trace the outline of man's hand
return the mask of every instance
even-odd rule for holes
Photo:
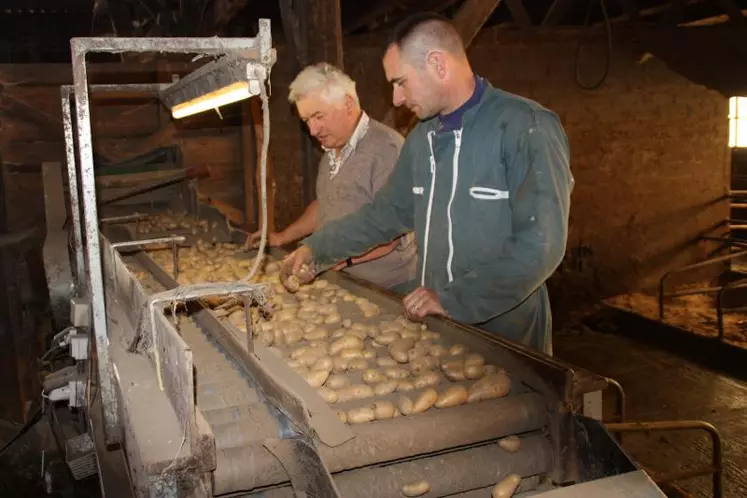
[[[244,250],[250,250],[259,248],[261,237],[261,231],[257,231],[248,236],[244,244]],[[267,247],[279,247],[286,244],[283,236],[278,232],[269,232],[267,235]]]
[[[438,315],[447,316],[447,314],[441,305],[438,296],[435,291],[423,287],[419,287],[403,298],[403,303],[405,316],[412,321],[422,321],[428,315]]]
[[[280,280],[284,287],[291,292],[296,292],[300,284],[306,284],[314,280],[316,273],[314,267],[312,250],[306,246],[302,246],[287,255],[283,260],[280,272]]]

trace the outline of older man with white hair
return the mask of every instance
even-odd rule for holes
[[[316,185],[316,199],[309,204],[302,215],[282,231],[268,234],[268,244],[272,247],[283,246],[300,240],[326,224],[356,211],[365,204],[372,202],[376,193],[387,181],[397,160],[404,138],[394,130],[372,119],[361,109],[354,80],[337,68],[325,62],[305,67],[290,85],[289,102],[295,104],[300,118],[307,124],[310,134],[318,140],[325,152],[320,162]],[[416,276],[417,254],[414,234],[408,233],[356,257],[350,257],[335,267],[384,288],[403,293],[408,291]],[[261,233],[257,232],[250,236],[249,245],[256,246]]]

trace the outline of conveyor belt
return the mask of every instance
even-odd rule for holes
[[[420,479],[428,479],[432,489],[426,496],[440,496],[491,485],[510,473],[517,473],[524,477],[546,474],[552,467],[550,445],[542,430],[548,423],[547,402],[540,394],[526,391],[517,385],[516,393],[504,398],[354,426],[356,438],[334,448],[318,443],[319,453],[330,472],[335,473],[335,481],[344,497],[400,497],[402,485]],[[209,334],[188,317],[180,317],[179,332],[192,350],[195,371],[196,404],[213,431],[217,453],[217,467],[213,474],[213,494],[218,495],[288,484],[289,476],[276,457],[262,443],[280,438],[277,419],[260,394],[209,338]],[[521,449],[512,455],[495,445],[497,439],[514,434],[524,434]],[[290,488],[272,491],[282,497]],[[150,282],[151,291],[164,286]]]

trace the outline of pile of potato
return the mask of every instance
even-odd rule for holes
[[[215,229],[218,225],[217,221],[210,222],[187,214],[178,214],[171,211],[152,215],[137,224],[138,232],[142,234],[153,233],[158,233],[176,230],[187,230],[194,234],[199,234],[208,233],[211,229]]]
[[[438,334],[401,316],[379,316],[377,324],[371,319],[380,314],[375,304],[323,279],[319,279],[291,294],[279,284],[277,263],[269,263],[265,269],[264,278],[275,284],[274,312],[268,320],[253,320],[253,339],[268,347],[302,377],[328,404],[338,404],[371,398],[383,398],[350,409],[338,411],[338,417],[346,423],[355,424],[421,413],[433,408],[446,408],[504,396],[510,391],[510,380],[505,371],[487,363],[482,355],[471,352],[462,344],[445,345]],[[226,319],[240,330],[246,330],[243,309],[238,309]]]
[[[179,248],[178,256],[179,274],[176,281],[181,285],[185,285],[208,282],[230,282],[242,279],[247,275],[253,263],[252,259],[239,258],[234,255],[239,249],[238,244],[226,243],[207,243],[199,239],[195,245],[187,248]],[[149,256],[168,273],[173,274],[173,255],[171,249],[166,247],[159,250],[149,249]]]
[[[382,316],[377,305],[321,278],[291,294],[279,283],[279,263],[269,261],[253,281],[271,283],[272,314],[264,317],[255,306],[250,310],[254,340],[285,360],[329,405],[351,403],[338,411],[339,418],[346,423],[355,424],[421,413],[433,408],[440,409],[506,396],[512,383],[504,370],[486,363],[485,358],[460,344],[446,344],[438,334],[401,316]],[[179,284],[234,281],[245,276],[253,261],[234,257],[237,247],[233,244],[210,244],[199,241],[194,247],[180,250]],[[246,334],[245,310],[239,301],[215,310],[220,318]],[[170,251],[151,251],[151,257],[167,271],[171,270],[172,256]]]

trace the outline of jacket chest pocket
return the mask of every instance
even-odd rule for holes
[[[466,185],[462,191],[463,217],[457,225],[464,227],[464,231],[460,234],[459,238],[469,245],[469,250],[478,253],[493,253],[499,250],[502,241],[511,234],[511,223],[510,192],[497,182],[475,182],[470,185]]]

